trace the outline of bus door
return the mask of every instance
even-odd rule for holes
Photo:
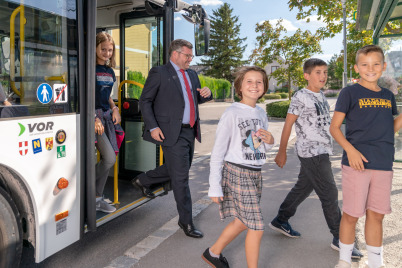
[[[106,196],[113,202],[117,209],[116,215],[126,212],[149,200],[143,197],[141,191],[132,185],[131,180],[141,173],[153,169],[161,163],[160,147],[142,140],[142,134],[144,126],[139,108],[139,99],[149,71],[152,67],[162,64],[162,51],[163,23],[161,17],[148,15],[145,11],[136,11],[120,15],[120,29],[105,30],[113,36],[116,47],[116,64],[115,73],[117,82],[112,92],[112,98],[117,101],[120,93],[121,124],[125,132],[125,137],[119,155],[118,181],[111,178],[116,176],[111,172],[104,191]],[[115,217],[115,215],[106,214],[102,212],[97,212],[97,226],[104,223]],[[164,193],[163,189],[158,186],[153,189],[156,196]],[[98,31],[106,29],[98,28]]]
[[[162,17],[158,16],[150,16],[145,12],[121,14],[120,58],[120,76],[122,81],[125,80],[130,81],[122,87],[122,125],[126,132],[125,142],[121,151],[120,158],[119,176],[130,180],[140,173],[153,169],[162,163],[160,152],[160,147],[143,140],[142,136],[144,125],[138,103],[144,85],[149,71],[152,67],[157,66],[162,64],[163,44],[162,45],[163,33],[163,24]],[[124,192],[120,195],[124,198]]]

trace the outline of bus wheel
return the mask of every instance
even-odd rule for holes
[[[0,267],[18,267],[21,259],[22,249],[22,237],[21,222],[20,215],[16,206],[8,193],[0,187]]]

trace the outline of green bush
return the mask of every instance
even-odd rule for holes
[[[287,113],[289,108],[290,102],[288,99],[287,101],[283,101],[273,102],[266,105],[266,109],[267,115],[271,117],[286,118]]]
[[[276,94],[266,94],[264,95],[265,99],[279,99],[282,97],[280,95]]]
[[[214,97],[214,99],[221,99],[230,98],[231,94],[231,83],[228,81],[224,79],[218,79],[212,78],[207,76],[199,75],[200,83],[201,83],[201,87],[208,87],[211,91]]]
[[[127,80],[131,80],[139,83],[143,85],[145,84],[146,79],[142,74],[141,72],[135,71],[128,71],[127,74]],[[127,92],[130,98],[139,99],[142,93],[142,88],[136,85],[130,84],[128,84],[128,90]]]
[[[288,88],[286,87],[283,88],[275,89],[275,93],[288,93]]]
[[[264,103],[265,101],[265,99],[263,95],[257,102],[260,103]]]
[[[288,99],[289,98],[289,94],[287,93],[278,93],[278,96],[279,94],[281,98],[284,99]]]

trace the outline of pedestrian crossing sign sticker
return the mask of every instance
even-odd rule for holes
[[[53,87],[54,103],[67,103],[67,84],[54,84]]]
[[[53,96],[53,91],[50,85],[46,83],[43,83],[39,85],[37,89],[37,97],[40,103],[41,102],[43,104],[47,104],[52,100]]]

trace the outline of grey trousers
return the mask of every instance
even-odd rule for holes
[[[110,170],[113,166],[116,160],[116,155],[110,142],[108,138],[104,132],[102,135],[97,135],[97,140],[96,147],[100,154],[100,161],[96,165],[95,169],[96,173],[96,196],[102,196],[103,192],[108,176]]]
[[[297,181],[282,203],[278,212],[278,218],[280,221],[287,222],[289,218],[295,215],[297,208],[312,192],[314,190],[320,199],[323,211],[328,227],[335,238],[339,238],[339,228],[341,217],[341,211],[338,205],[338,190],[335,183],[332,171],[331,163],[328,154],[323,154],[308,158],[303,158],[299,157],[301,164],[300,172]]]

